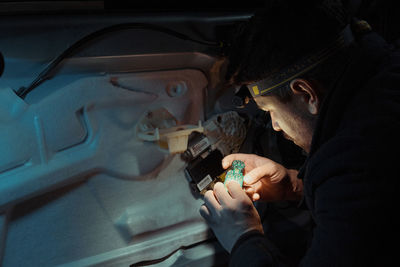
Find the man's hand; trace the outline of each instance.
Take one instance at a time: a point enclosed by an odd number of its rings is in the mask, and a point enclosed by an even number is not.
[[[297,170],[289,170],[277,163],[269,159],[251,154],[232,154],[225,157],[222,162],[222,166],[226,169],[231,166],[232,162],[235,160],[242,160],[245,164],[244,175],[244,183],[245,191],[253,201],[261,200],[266,201],[298,200],[301,198],[303,187],[302,181],[297,178]]]
[[[252,202],[237,182],[231,181],[226,184],[228,191],[222,183],[216,183],[213,190],[209,190],[205,193],[204,198],[205,203],[200,209],[200,213],[212,229],[217,238],[223,247],[230,253],[237,240],[245,233],[252,230],[256,230],[263,234],[263,230],[259,215]]]

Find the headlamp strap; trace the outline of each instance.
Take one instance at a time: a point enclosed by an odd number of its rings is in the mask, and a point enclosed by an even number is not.
[[[347,25],[344,30],[340,33],[338,38],[333,41],[330,45],[319,51],[303,58],[295,63],[283,68],[276,71],[267,78],[248,85],[248,88],[253,97],[260,96],[264,95],[274,89],[279,87],[284,84],[305,73],[309,71],[317,66],[322,62],[326,60],[333,55],[338,51],[344,47],[350,44],[354,40],[353,36],[351,32],[350,25]]]

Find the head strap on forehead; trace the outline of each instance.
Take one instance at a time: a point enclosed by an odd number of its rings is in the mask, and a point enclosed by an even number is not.
[[[264,79],[248,85],[248,88],[253,97],[261,96],[266,94],[290,81],[299,76],[309,71],[333,55],[338,51],[352,42],[354,38],[353,37],[349,25],[347,25],[344,30],[340,33],[338,38],[337,38],[325,48],[318,51],[299,60],[293,64],[282,68],[276,71]]]

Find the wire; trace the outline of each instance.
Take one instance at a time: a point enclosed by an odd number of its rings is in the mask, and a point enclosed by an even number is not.
[[[103,28],[87,35],[73,44],[57,57],[50,62],[47,66],[28,87],[22,87],[15,93],[23,99],[35,88],[47,80],[51,79],[55,75],[57,66],[66,58],[76,53],[79,48],[91,41],[109,33],[123,30],[136,29],[145,29],[165,33],[180,39],[189,41],[203,45],[209,46],[222,47],[221,43],[204,41],[200,40],[194,39],[184,34],[170,29],[165,27],[152,24],[142,23],[124,23],[110,26]]]
[[[2,54],[0,51],[0,78],[2,74],[4,69],[4,59]]]

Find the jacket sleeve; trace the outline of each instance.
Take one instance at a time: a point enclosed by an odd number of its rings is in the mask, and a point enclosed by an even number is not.
[[[378,144],[374,142],[372,138],[363,138],[355,136],[338,137],[335,141],[321,149],[316,157],[319,161],[309,162],[313,167],[308,180],[305,181],[305,195],[308,207],[312,212],[315,224],[311,245],[301,263],[302,266],[391,266],[384,261],[393,258],[393,240],[393,235],[396,231],[395,216],[395,203],[396,189],[398,185],[397,176],[394,170],[394,160],[384,152],[386,146],[382,139],[378,139]],[[390,148],[388,143],[386,149]]]
[[[250,266],[254,267],[269,266],[286,266],[284,259],[278,250],[273,243],[268,240],[265,236],[257,231],[250,231],[241,236],[234,246],[231,252],[230,262],[229,266],[233,267]]]

